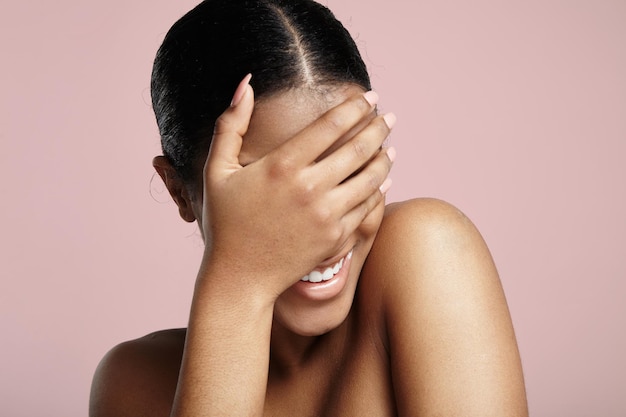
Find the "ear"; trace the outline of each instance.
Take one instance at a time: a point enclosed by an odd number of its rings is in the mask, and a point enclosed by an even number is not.
[[[171,196],[179,209],[179,213],[182,219],[188,222],[194,222],[196,219],[193,209],[192,202],[187,188],[180,177],[175,170],[164,156],[156,156],[152,162],[153,166],[165,184]]]

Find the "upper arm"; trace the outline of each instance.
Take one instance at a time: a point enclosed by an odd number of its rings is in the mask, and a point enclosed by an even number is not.
[[[518,350],[506,302],[497,272],[483,239],[469,220],[451,205],[435,200],[417,200],[391,210],[386,217],[376,242],[376,256],[385,256],[385,282],[383,303],[391,361],[394,390],[400,415],[439,416],[527,416],[527,409],[523,379]]]

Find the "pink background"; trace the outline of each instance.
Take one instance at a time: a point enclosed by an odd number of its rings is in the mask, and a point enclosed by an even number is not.
[[[524,364],[532,416],[626,416],[626,167],[626,4],[623,0],[439,1],[399,1],[327,0],[329,5],[358,40],[385,111],[395,111],[399,120],[390,142],[398,149],[390,200],[430,195],[450,201],[465,211],[481,229],[496,259],[513,316]],[[197,1],[146,0],[124,1],[39,0],[3,3],[0,15],[0,173],[1,177],[0,318],[2,345],[0,364],[0,416],[86,416],[90,379],[100,358],[113,344],[163,328],[184,326],[202,243],[195,226],[182,223],[150,166],[151,157],[159,152],[159,140],[149,102],[149,78],[153,56],[168,27]]]

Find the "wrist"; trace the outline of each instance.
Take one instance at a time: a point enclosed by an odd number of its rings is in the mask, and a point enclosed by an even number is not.
[[[262,270],[247,263],[242,263],[242,259],[234,259],[230,257],[221,256],[213,251],[205,251],[196,281],[194,298],[207,296],[217,300],[223,300],[227,303],[233,303],[238,300],[245,300],[245,303],[235,303],[263,309],[268,308],[273,311],[274,304],[280,292],[270,284],[278,282],[279,277],[273,276],[272,272]]]

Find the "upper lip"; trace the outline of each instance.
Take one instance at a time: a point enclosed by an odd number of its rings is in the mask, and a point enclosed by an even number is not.
[[[333,266],[342,259],[346,257],[349,252],[355,248],[352,245],[349,249],[342,254],[328,259],[324,261],[315,268],[315,270],[322,270],[328,267],[332,267]]]

